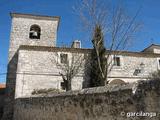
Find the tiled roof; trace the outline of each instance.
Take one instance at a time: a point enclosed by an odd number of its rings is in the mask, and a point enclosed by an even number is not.
[[[147,47],[143,50],[140,52],[144,52],[148,49],[152,47],[160,47],[160,45],[155,44],[151,44],[151,45]]]
[[[76,48],[63,48],[59,47],[43,46],[39,46],[25,45],[21,45],[19,49],[20,50],[36,51],[41,51],[56,52],[76,52],[83,53],[87,53],[91,52],[92,49]],[[160,54],[154,53],[144,52],[140,52],[124,51],[112,51],[111,55],[112,54],[122,55],[133,56],[137,56],[152,57],[160,57]],[[108,51],[109,50],[106,50],[106,54]]]
[[[10,13],[11,17],[27,17],[40,18],[44,19],[43,18],[45,19],[48,18],[49,19],[53,18],[57,18],[59,21],[60,17],[58,16],[54,16],[40,15],[29,14],[15,13]]]

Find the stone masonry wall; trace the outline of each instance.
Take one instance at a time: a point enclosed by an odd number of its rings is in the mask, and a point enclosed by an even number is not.
[[[117,79],[117,78],[122,80],[126,82],[134,82],[138,80],[143,80],[141,79],[145,80],[148,76],[151,73],[158,70],[159,68],[158,62],[157,59],[160,58],[160,57],[156,56],[158,57],[146,56],[134,56],[122,55],[120,56],[121,62],[121,66],[113,66],[112,70],[109,77],[110,77],[111,80],[116,79]],[[134,73],[136,69],[141,69],[143,70],[140,72],[142,73],[140,73],[136,75],[134,75]],[[140,64],[142,63],[144,64],[144,68],[143,69],[141,68]]]
[[[0,120],[3,114],[4,103],[5,93],[5,88],[0,88]]]
[[[60,53],[67,53],[69,59],[72,55],[71,54],[77,55],[76,53],[67,52],[63,52],[57,51],[59,52],[38,51],[21,50],[20,49],[19,54],[17,73],[16,88],[15,97],[17,98],[19,97],[30,96],[34,89],[46,89],[53,88],[57,89],[62,90],[61,86],[61,82],[63,82],[63,80],[59,73],[60,72],[64,73],[63,72],[63,71],[60,66],[61,65],[59,64],[64,65],[60,63]],[[81,70],[84,69],[83,64],[82,65],[78,71],[78,73],[72,80],[72,90],[79,90],[83,88],[84,76],[84,71]],[[81,53],[78,53],[78,59],[82,54],[82,56],[85,54]],[[83,63],[85,62],[83,61],[82,61]],[[57,64],[58,61],[58,66]]]
[[[86,89],[82,90],[78,92],[73,92],[61,93],[60,95],[56,95],[52,94],[44,96],[44,95],[38,96],[40,97],[20,98],[16,99],[15,107],[14,112],[14,120],[71,120],[132,120],[160,120],[160,81],[148,81],[146,82],[141,82],[138,84],[131,84],[120,86],[110,86],[94,88]],[[138,112],[136,114],[133,112]],[[137,115],[137,118],[136,116],[133,115]],[[143,112],[143,118],[142,116]]]
[[[60,19],[52,17],[48,17],[29,15],[15,14],[11,14],[12,18],[12,23],[10,39],[10,44],[9,51],[7,76],[6,87],[6,96],[7,96],[5,100],[5,114],[3,114],[2,120],[9,120],[12,118],[13,112],[13,107],[15,95],[15,88],[17,71],[18,57],[18,56],[17,52],[20,46],[20,45],[24,45],[47,46],[56,46],[57,29],[59,20]],[[30,26],[37,24],[41,29],[41,35],[40,39],[29,39]]]
[[[83,56],[87,53],[80,52],[76,53],[76,50],[71,52],[72,51],[66,51],[60,48],[59,49],[51,51],[35,50],[24,49],[20,49],[18,54],[19,54],[18,60],[16,82],[16,98],[24,96],[30,96],[33,90],[36,89],[52,88],[61,89],[61,82],[63,81],[62,78],[59,73],[62,70],[56,65],[58,61],[60,65],[60,53],[63,53],[68,54],[70,60],[73,54],[83,55]],[[156,71],[158,68],[158,64],[157,57],[147,56],[132,56],[122,55],[120,56],[121,62],[121,66],[113,66],[113,68],[110,74],[109,79],[112,80],[116,79],[120,79],[128,83],[129,82],[134,82],[138,80],[142,80],[147,78],[146,77],[150,74],[149,73]],[[72,89],[75,90],[79,90],[86,87],[84,86],[88,84],[89,84],[89,76],[88,78],[89,73],[87,73],[84,67],[85,66],[81,66],[81,69],[77,75],[73,78],[72,83]],[[142,61],[144,65],[145,64],[144,68],[142,72],[136,76],[134,74],[135,69],[139,68]]]

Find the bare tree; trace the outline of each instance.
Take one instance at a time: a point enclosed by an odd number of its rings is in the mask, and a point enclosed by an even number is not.
[[[136,22],[136,19],[138,14],[140,10],[137,10],[137,11],[134,16],[130,17],[126,14],[126,12],[123,7],[119,4],[115,7],[114,8],[108,7],[112,5],[107,5],[107,4],[105,0],[81,0],[81,1],[74,9],[78,14],[83,25],[86,30],[90,32],[91,39],[93,38],[95,29],[96,29],[96,26],[100,26],[103,32],[105,38],[104,39],[106,49],[106,59],[105,70],[102,70],[102,67],[100,60],[98,48],[100,43],[101,42],[94,44],[94,42],[92,43],[96,50],[96,57],[98,65],[98,69],[100,69],[101,71],[101,77],[106,80],[106,84],[108,83],[108,79],[107,79],[110,72],[113,67],[113,61],[115,56],[119,54],[120,54],[120,50],[124,50],[125,49],[130,45],[132,44],[134,36],[138,29],[140,25],[140,24]]]
[[[69,53],[67,54],[63,53],[59,53],[61,54],[55,53],[57,54],[52,56],[55,56],[51,58],[52,62],[55,63],[56,63],[56,65],[59,70],[59,76],[60,74],[63,80],[63,85],[62,87],[67,91],[71,90],[72,89],[71,85],[72,83],[72,79],[78,75],[78,73],[79,75],[82,70],[83,72],[84,65],[85,63],[84,54],[78,53]]]

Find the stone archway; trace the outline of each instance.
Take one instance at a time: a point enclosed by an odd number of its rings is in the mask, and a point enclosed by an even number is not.
[[[114,84],[115,86],[115,84],[118,85],[125,84],[127,83],[120,79],[115,79],[110,82],[108,83],[112,85]]]

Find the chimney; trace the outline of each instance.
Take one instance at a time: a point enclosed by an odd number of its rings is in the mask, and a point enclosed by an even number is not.
[[[73,41],[71,48],[81,48],[81,42],[78,40],[74,40],[76,41]]]

